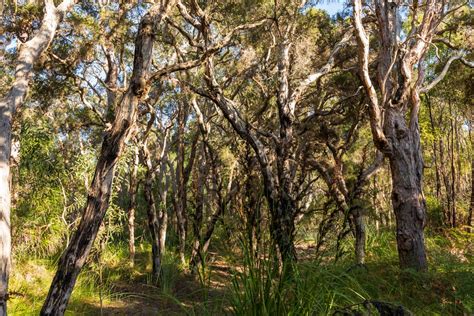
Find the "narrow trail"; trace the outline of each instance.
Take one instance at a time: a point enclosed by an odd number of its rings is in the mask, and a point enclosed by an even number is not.
[[[122,280],[111,283],[111,288],[110,299],[103,302],[101,306],[96,303],[90,305],[86,308],[91,313],[97,315],[186,315],[218,314],[221,315],[230,312],[229,303],[226,296],[231,280],[231,268],[223,259],[216,259],[209,265],[210,271],[210,275],[206,280],[201,280],[197,274],[188,272],[177,275],[173,282],[170,289],[164,291],[157,286],[146,284],[146,280],[138,279],[127,282]]]

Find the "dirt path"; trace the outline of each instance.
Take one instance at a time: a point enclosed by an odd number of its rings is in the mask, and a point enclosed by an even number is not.
[[[227,297],[228,287],[231,280],[230,266],[222,260],[215,260],[209,266],[211,276],[202,281],[197,274],[185,273],[181,273],[173,279],[169,290],[165,291],[154,285],[146,284],[146,280],[139,279],[128,282],[120,281],[112,282],[111,291],[111,299],[103,302],[101,306],[96,303],[90,304],[86,308],[86,314],[103,315],[164,315],[168,316],[181,315],[222,315],[230,313],[229,304]]]

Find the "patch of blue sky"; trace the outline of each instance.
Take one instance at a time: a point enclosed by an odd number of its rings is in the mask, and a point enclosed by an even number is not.
[[[326,11],[329,16],[334,16],[338,13],[341,13],[345,9],[347,2],[346,0],[309,0],[308,2],[307,0],[306,8],[308,8],[312,7],[320,9],[324,11]]]

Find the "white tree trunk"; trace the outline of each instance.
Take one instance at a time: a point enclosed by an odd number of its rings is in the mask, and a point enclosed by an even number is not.
[[[6,301],[8,297],[8,285],[11,260],[11,225],[10,221],[11,205],[10,164],[10,158],[12,147],[12,127],[13,121],[16,111],[23,103],[27,94],[30,81],[33,75],[33,67],[35,62],[40,56],[49,46],[54,37],[56,30],[61,19],[65,12],[76,2],[72,0],[65,0],[56,8],[52,0],[47,0],[45,3],[45,13],[43,18],[41,27],[33,38],[20,46],[18,55],[14,81],[8,93],[0,99],[0,315],[6,315],[7,308]]]

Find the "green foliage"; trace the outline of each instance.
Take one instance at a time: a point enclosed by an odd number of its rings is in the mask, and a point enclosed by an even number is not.
[[[440,202],[439,200],[432,196],[427,196],[426,199],[426,206],[428,219],[430,228],[432,229],[436,228],[444,226],[443,225],[443,207]]]
[[[368,244],[368,261],[365,267],[355,266],[346,260],[336,264],[318,264],[313,261],[299,263],[294,269],[294,275],[288,280],[280,280],[272,260],[251,258],[245,254],[242,271],[234,273],[231,291],[231,300],[233,311],[238,315],[329,315],[346,307],[360,304],[367,300],[373,300],[400,305],[416,314],[450,315],[472,312],[474,300],[472,296],[474,280],[473,267],[465,264],[465,259],[472,263],[472,251],[469,255],[469,250],[472,246],[468,234],[459,230],[450,231],[444,238],[438,235],[427,237],[427,243],[433,268],[427,274],[413,271],[400,271],[397,260],[395,240],[393,234],[386,232],[372,237]],[[466,246],[470,247],[461,253],[455,253]],[[446,254],[446,249],[451,249],[451,254]]]
[[[26,119],[20,132],[20,147],[18,173],[18,181],[15,185],[18,189],[18,196],[13,219],[16,229],[13,234],[14,242],[20,246],[17,250],[19,254],[42,256],[53,253],[62,247],[63,237],[65,226],[61,218],[65,209],[65,200],[63,182],[66,176],[64,167],[64,163],[56,145],[54,135],[44,120],[39,120],[35,122]]]

